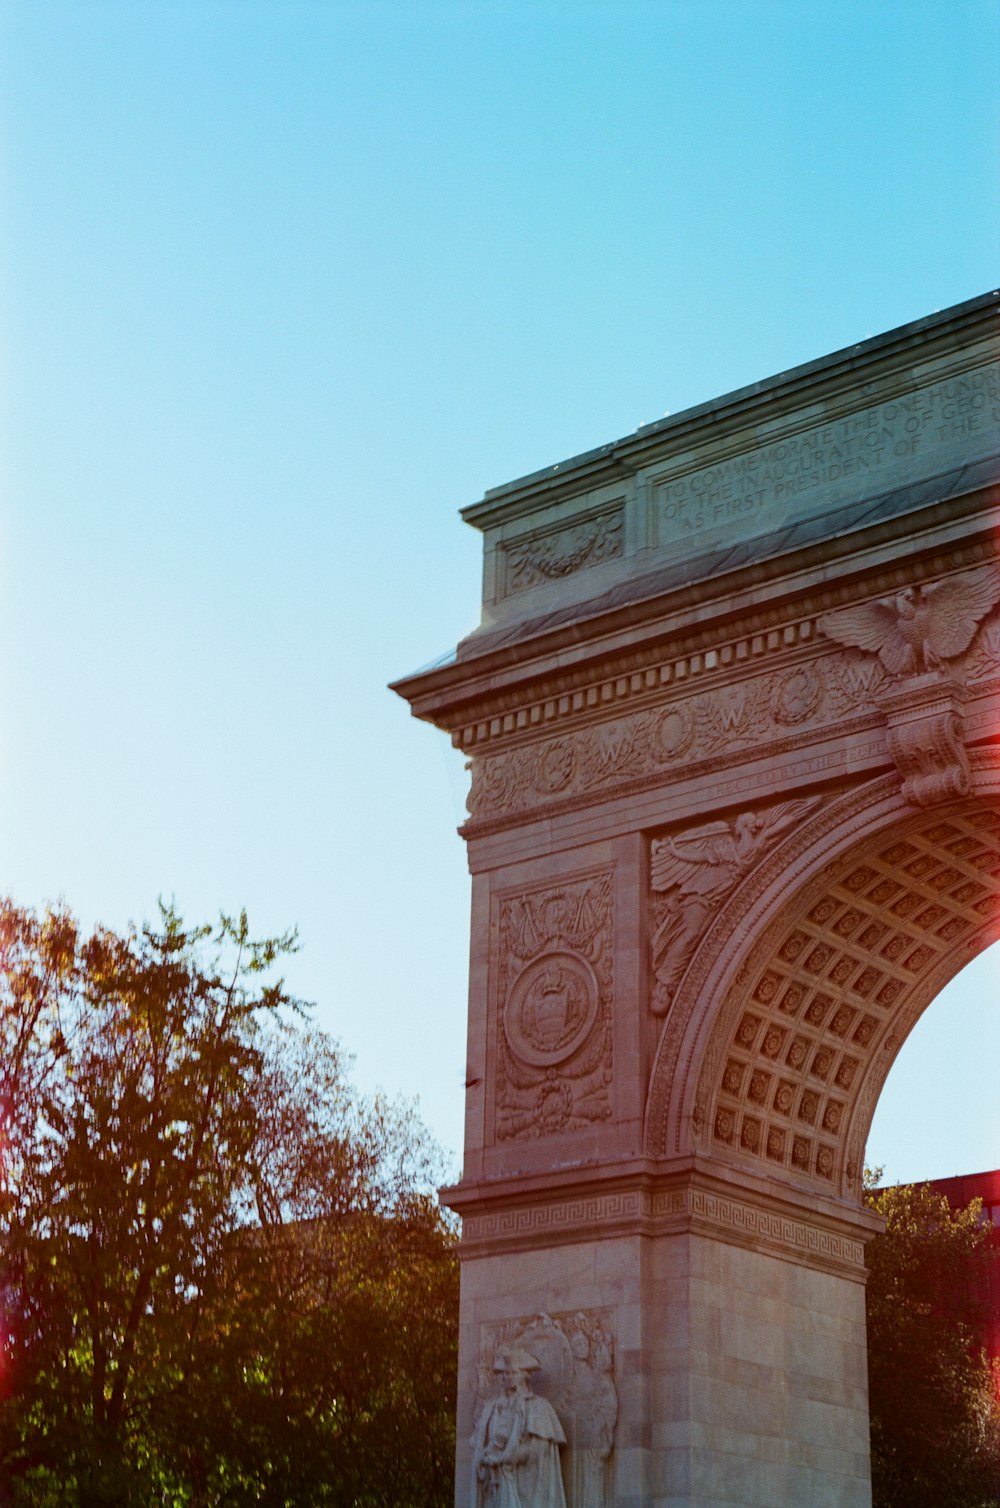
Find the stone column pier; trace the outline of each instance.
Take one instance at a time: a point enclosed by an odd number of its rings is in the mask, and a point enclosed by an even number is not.
[[[532,1190],[521,1181],[501,1191],[464,1189],[450,1196],[464,1216],[457,1502],[469,1502],[473,1416],[497,1346],[514,1336],[529,1344],[550,1326],[571,1340],[575,1327],[590,1326],[608,1336],[615,1396],[608,1389],[609,1452],[603,1501],[629,1508],[650,1504],[869,1504],[863,1243],[875,1226],[874,1217],[819,1199],[785,1200],[762,1180],[748,1180],[695,1158],[673,1166],[623,1166],[598,1184],[584,1172]],[[539,1382],[559,1405],[572,1390],[574,1376],[550,1365]]]

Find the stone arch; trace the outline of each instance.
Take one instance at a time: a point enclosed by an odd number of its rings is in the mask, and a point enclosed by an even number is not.
[[[484,535],[482,622],[447,660],[396,685],[416,714],[447,731],[472,762],[467,839],[472,885],[466,1135],[462,1181],[443,1195],[464,1220],[456,1502],[468,1503],[474,1420],[486,1408],[499,1346],[542,1332],[581,1336],[569,1399],[603,1399],[602,1479],[570,1480],[567,1502],[708,1504],[734,1498],[768,1508],[824,1501],[848,1508],[870,1504],[863,1248],[880,1223],[858,1200],[863,1147],[880,1088],[910,1028],[946,980],[1000,932],[1000,579],[996,573],[998,440],[996,295],[991,294],[689,411],[491,492],[464,514]],[[536,985],[554,1038],[538,1029]]]
[[[937,993],[968,961],[1000,936],[1000,752],[984,749],[972,754],[973,793],[966,799],[919,811],[903,801],[896,776],[886,776],[830,800],[751,873],[722,909],[690,963],[658,1046],[647,1105],[646,1150],[654,1156],[701,1154],[742,1169],[853,1202],[859,1197],[865,1141],[881,1088],[906,1037]]]

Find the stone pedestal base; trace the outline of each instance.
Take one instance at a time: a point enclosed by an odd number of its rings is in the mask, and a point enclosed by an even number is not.
[[[532,1211],[523,1210],[493,1224],[497,1245],[474,1238],[463,1263],[456,1506],[479,1508],[471,1443],[477,1415],[495,1389],[495,1356],[513,1345],[537,1354],[534,1388],[554,1405],[568,1437],[562,1456],[568,1508],[779,1508],[867,1508],[870,1504],[863,1245],[874,1221],[862,1213],[836,1221],[782,1200],[731,1193],[723,1177],[664,1187],[654,1184],[610,1197],[619,1214],[616,1231],[531,1250]],[[579,1432],[593,1443],[598,1414],[613,1444],[606,1462],[583,1492]],[[593,1224],[600,1227],[610,1196],[591,1199]],[[587,1198],[576,1200],[577,1218],[586,1222]],[[545,1224],[558,1217],[559,1203],[542,1214]]]

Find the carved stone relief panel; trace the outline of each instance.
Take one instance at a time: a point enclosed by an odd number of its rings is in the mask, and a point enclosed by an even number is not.
[[[492,1457],[502,1455],[503,1446],[490,1450],[488,1439],[518,1430],[531,1431],[533,1417],[539,1418],[540,1437],[557,1441],[561,1484],[565,1508],[613,1508],[613,1460],[619,1400],[615,1380],[615,1322],[613,1309],[591,1309],[552,1314],[542,1313],[481,1326],[478,1395],[473,1445],[473,1478],[470,1495],[471,1508],[516,1500],[490,1494],[490,1474],[497,1469]],[[516,1482],[517,1465],[509,1467],[526,1508],[546,1508],[561,1501],[551,1482],[539,1488],[544,1469],[534,1475],[531,1484]],[[510,1419],[497,1428],[495,1420],[504,1408]],[[536,1455],[551,1454],[552,1447],[535,1446]],[[521,1372],[520,1384],[511,1375]]]
[[[502,818],[568,797],[601,792],[636,781],[659,780],[690,764],[737,756],[741,751],[797,734],[811,724],[857,714],[870,708],[872,686],[882,677],[853,663],[830,676],[824,664],[805,662],[783,672],[749,678],[669,702],[662,706],[522,746],[495,755],[483,754],[473,761],[468,808],[474,821]]]
[[[967,796],[971,787],[971,774],[964,739],[963,716],[963,688],[949,678],[929,673],[892,686],[878,695],[879,706],[886,718],[888,748],[902,777],[902,795],[913,806],[928,807]]]
[[[498,1140],[539,1137],[605,1120],[611,1116],[613,960],[613,874],[606,869],[553,887],[500,896],[498,926],[495,1133]]]
[[[1000,675],[1000,615],[993,613],[986,619],[965,660],[965,672],[968,683],[972,684],[978,681],[993,681]]]
[[[821,616],[817,621],[818,631],[839,642],[877,655],[890,676],[897,680],[943,669],[945,664],[957,660],[967,651],[982,620],[1000,600],[1000,574],[995,565],[987,565],[938,581],[906,587],[893,596],[860,603]]]
[[[877,656],[889,679],[875,693],[875,701],[886,718],[888,748],[903,778],[903,796],[914,806],[927,807],[967,795],[971,785],[962,724],[962,697],[965,681],[957,664],[975,640],[980,624],[1000,600],[1000,572],[993,564],[925,585],[908,586],[894,596],[861,603],[820,616],[816,628],[828,638]]]
[[[506,597],[525,591],[544,582],[560,580],[584,569],[622,557],[624,538],[622,509],[620,505],[583,520],[575,520],[553,529],[506,541],[500,548],[502,557],[501,594]]]

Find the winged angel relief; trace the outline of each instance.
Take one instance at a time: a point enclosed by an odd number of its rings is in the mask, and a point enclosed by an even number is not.
[[[666,895],[666,913],[651,939],[654,980],[652,1011],[661,1016],[669,1010],[674,994],[709,919],[737,884],[780,837],[818,804],[817,798],[788,801],[761,813],[743,812],[731,822],[717,821],[653,842],[651,857],[651,888]]]
[[[988,565],[926,586],[908,587],[893,597],[856,605],[821,616],[816,623],[821,632],[840,643],[877,654],[888,673],[897,679],[943,669],[945,661],[961,656],[970,645],[980,622],[1000,599],[1000,573],[994,565]]]

